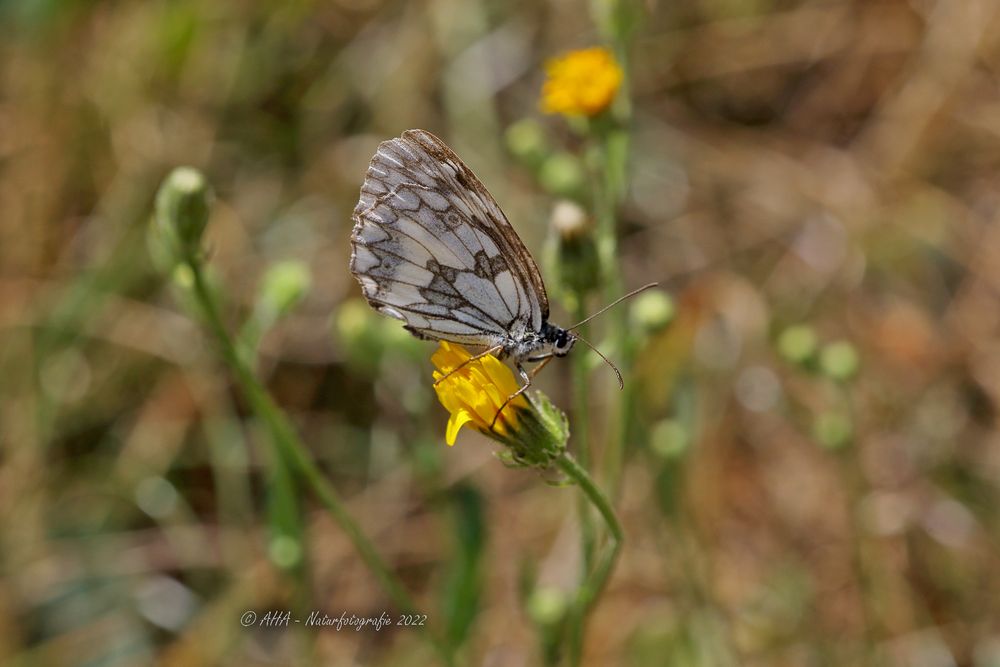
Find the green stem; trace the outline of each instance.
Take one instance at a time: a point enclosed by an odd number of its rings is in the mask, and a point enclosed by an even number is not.
[[[630,89],[630,43],[634,22],[627,15],[636,9],[623,3],[609,9],[611,13],[605,25],[612,49],[623,74],[616,103],[606,118],[594,126],[598,144],[600,167],[596,204],[598,249],[605,286],[605,300],[609,302],[624,294],[624,285],[618,253],[618,209],[627,192],[628,163],[631,146],[630,128],[632,117]],[[614,406],[609,416],[610,439],[604,459],[609,491],[615,497],[619,490],[635,397],[634,391],[627,385],[622,394],[609,404]],[[635,344],[628,332],[627,310],[620,308],[611,312],[611,348],[618,354],[622,369],[631,369],[635,356]]]
[[[207,285],[199,260],[190,256],[185,262],[192,272],[194,294],[203,311],[205,321],[220,349],[224,360],[231,370],[255,413],[266,426],[275,449],[272,453],[275,460],[281,458],[294,465],[321,502],[347,536],[367,566],[399,609],[405,613],[414,613],[418,610],[410,595],[384,562],[347,509],[339,495],[313,460],[285,415],[275,403],[239,353],[223,323],[214,297]],[[449,648],[428,630],[426,636],[447,666],[454,663]]]
[[[622,295],[624,283],[618,258],[617,211],[623,191],[627,160],[628,138],[624,130],[616,128],[602,128],[599,139],[599,153],[601,169],[596,196],[597,244],[605,287],[605,301],[610,302]],[[625,456],[625,444],[628,438],[629,420],[634,393],[628,384],[625,390],[610,403],[613,407],[608,419],[611,435],[605,456],[605,470],[612,495],[617,495]],[[628,333],[626,309],[618,308],[610,312],[610,348],[617,353],[622,369],[631,368],[634,355],[634,346]]]
[[[606,495],[596,485],[588,473],[567,453],[563,453],[557,460],[558,467],[578,485],[592,505],[596,508],[604,520],[610,533],[610,542],[603,551],[595,566],[578,590],[568,618],[570,637],[570,664],[574,666],[579,665],[581,660],[585,625],[587,615],[604,588],[617,560],[624,538],[623,529]]]
[[[574,440],[577,458],[581,467],[585,470],[590,470],[589,420],[588,418],[589,410],[588,402],[590,390],[588,377],[589,373],[588,355],[579,353],[572,357],[574,411],[576,416],[576,425],[574,429]],[[581,545],[583,557],[584,571],[589,571],[593,563],[593,555],[596,536],[591,508],[585,496],[581,496],[578,503],[581,531]],[[582,289],[575,296],[574,321],[581,321],[586,318],[585,305],[585,296]],[[581,328],[580,333],[586,337],[587,333],[585,328]]]

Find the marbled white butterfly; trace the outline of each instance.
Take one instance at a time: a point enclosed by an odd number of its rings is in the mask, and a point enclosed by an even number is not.
[[[406,329],[419,338],[453,342],[487,348],[472,359],[491,354],[511,359],[525,383],[507,402],[530,386],[532,377],[550,358],[566,356],[580,337],[570,329],[549,323],[549,302],[537,264],[485,186],[451,149],[429,132],[410,129],[397,138],[381,143],[371,161],[353,216],[351,269],[369,303],[380,312],[403,321]],[[523,362],[543,362],[530,373],[524,369]],[[616,302],[653,285],[647,285]]]

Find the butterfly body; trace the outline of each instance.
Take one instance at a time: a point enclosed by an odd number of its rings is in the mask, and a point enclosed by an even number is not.
[[[351,271],[360,283],[365,297],[377,311],[403,321],[405,328],[417,337],[484,347],[487,351],[512,360],[528,384],[531,380],[520,364],[568,354],[577,338],[571,331],[550,323],[547,295],[536,263],[493,198],[475,175],[440,139],[423,130],[409,130],[400,137],[380,144],[370,164],[353,217]]]

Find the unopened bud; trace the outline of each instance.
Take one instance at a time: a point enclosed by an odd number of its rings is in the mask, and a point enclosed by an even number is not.
[[[571,154],[566,152],[559,152],[550,156],[542,163],[538,177],[541,185],[552,194],[565,197],[580,197],[583,193],[586,179],[583,167],[579,160]]]
[[[557,276],[560,287],[575,294],[583,294],[595,288],[598,284],[600,273],[600,263],[590,221],[585,210],[576,203],[563,199],[556,204],[551,215],[551,226],[554,233],[555,261]]]
[[[853,436],[853,427],[850,419],[847,415],[837,412],[824,412],[816,417],[813,427],[813,434],[819,444],[828,449],[834,450],[842,448],[849,444]]]
[[[272,539],[268,547],[269,555],[272,561],[279,567],[283,569],[290,569],[297,566],[300,562],[302,558],[302,548],[298,540],[289,535],[279,534]]]
[[[800,365],[806,364],[812,360],[818,347],[818,338],[813,328],[807,325],[795,325],[787,328],[780,335],[777,342],[778,350],[782,357],[791,363]]]
[[[508,127],[505,134],[505,138],[508,150],[520,161],[530,166],[535,167],[542,163],[546,155],[550,150],[542,126],[536,121],[532,119],[524,119]]]
[[[199,247],[203,233],[207,225],[211,204],[211,190],[203,174],[196,169],[189,167],[180,167],[173,170],[162,183],[155,199],[155,218],[163,240],[174,245],[174,250],[184,256],[189,256],[195,253]]]
[[[277,263],[270,267],[264,276],[260,290],[260,302],[262,306],[270,311],[275,317],[279,317],[287,313],[298,304],[309,290],[311,279],[307,266],[303,262],[291,260]]]
[[[556,202],[551,215],[551,222],[553,230],[563,239],[570,240],[589,234],[591,230],[591,224],[585,209],[577,203],[567,200],[561,200]]]
[[[563,618],[568,608],[568,602],[566,594],[562,591],[553,587],[541,587],[534,590],[527,601],[527,610],[529,615],[536,624],[544,626],[553,626]]]
[[[630,310],[630,316],[633,324],[637,330],[649,334],[654,334],[664,329],[674,318],[676,311],[674,302],[670,295],[658,289],[653,289],[640,294],[636,299]]]
[[[860,363],[858,354],[854,346],[846,341],[838,341],[824,347],[820,355],[820,367],[824,374],[833,379],[841,381],[849,380],[857,373]]]
[[[691,440],[690,434],[681,422],[673,419],[665,419],[656,424],[651,433],[650,441],[651,449],[657,454],[667,460],[673,460],[682,458],[685,452],[690,448]]]

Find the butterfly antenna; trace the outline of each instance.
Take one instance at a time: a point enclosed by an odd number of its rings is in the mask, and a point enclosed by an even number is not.
[[[602,358],[604,362],[612,368],[616,374],[620,391],[624,388],[623,378],[621,373],[615,364],[612,362],[591,343],[577,334],[574,334],[577,340],[581,341]]]
[[[571,331],[595,318],[621,302],[630,298],[650,288],[658,286],[658,282],[651,282],[628,293],[622,296],[581,321],[566,329]]]

